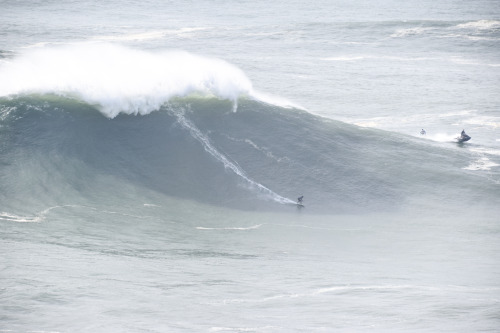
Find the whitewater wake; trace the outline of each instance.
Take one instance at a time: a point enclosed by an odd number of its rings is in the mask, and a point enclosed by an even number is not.
[[[10,221],[20,223],[40,223],[45,219],[47,214],[51,211],[55,209],[69,207],[81,207],[78,205],[60,205],[56,206],[50,207],[32,216],[22,216],[6,212],[0,212],[0,220]]]
[[[5,189],[16,188],[16,198],[23,198],[36,184],[16,176],[24,173],[32,175],[41,191],[48,188],[54,191],[68,184],[79,193],[94,190],[102,191],[98,183],[88,188],[80,187],[86,176],[90,184],[97,174],[114,184],[114,177],[121,180],[114,185],[119,188],[123,183],[155,190],[163,194],[211,203],[251,209],[296,204],[289,197],[304,193],[311,203],[307,208],[341,213],[373,210],[401,205],[424,192],[441,199],[445,190],[434,186],[435,179],[447,182],[451,193],[467,184],[489,198],[494,189],[471,178],[468,171],[481,170],[493,173],[499,161],[494,157],[476,157],[472,165],[467,151],[442,152],[440,148],[352,126],[318,117],[306,112],[283,109],[288,102],[255,92],[250,81],[240,69],[223,61],[201,57],[178,51],[146,52],[108,44],[78,44],[29,50],[24,54],[0,60],[0,120],[2,124],[2,160],[7,167],[2,169],[7,179],[21,179],[14,184],[3,185]],[[37,222],[44,217],[2,213],[0,219],[22,222]],[[447,141],[453,139],[447,135],[427,135],[426,140]],[[12,200],[15,196],[2,188],[4,200]],[[39,175],[46,174],[49,184]]]
[[[189,131],[193,138],[200,142],[206,152],[223,164],[226,169],[229,169],[244,180],[248,184],[250,189],[254,190],[262,194],[267,198],[282,204],[296,204],[293,200],[283,197],[261,184],[255,181],[248,176],[246,174],[243,169],[236,164],[232,162],[215,148],[208,137],[201,132],[195,125],[184,116],[184,110],[181,108],[173,108],[169,107],[169,112],[176,116],[178,123],[184,128]]]

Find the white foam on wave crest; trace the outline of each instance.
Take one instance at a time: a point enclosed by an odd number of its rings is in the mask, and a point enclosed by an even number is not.
[[[304,107],[298,104],[292,102],[284,98],[277,96],[260,92],[255,90],[252,90],[249,96],[255,99],[268,104],[277,106],[288,109],[293,108],[299,109],[307,111],[308,110]]]
[[[80,98],[86,102],[99,107],[102,113],[111,119],[120,113],[133,114],[147,114],[158,109],[171,98],[187,96],[195,94],[233,100],[236,108],[237,99],[242,96],[252,96],[254,92],[250,81],[240,69],[222,60],[203,57],[180,51],[145,52],[111,44],[93,43],[85,43],[62,46],[31,49],[15,58],[0,64],[0,96],[36,93],[52,93]]]

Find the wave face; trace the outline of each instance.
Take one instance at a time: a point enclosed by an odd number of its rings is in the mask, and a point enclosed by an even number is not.
[[[80,198],[115,198],[123,184],[151,190],[168,196],[241,209],[288,209],[298,196],[305,195],[307,206],[317,212],[348,213],[398,209],[418,200],[427,204],[448,199],[453,207],[467,201],[472,196],[487,201],[496,194],[497,175],[472,174],[464,170],[471,162],[470,153],[427,144],[386,132],[364,129],[312,115],[299,109],[283,107],[290,104],[254,91],[250,82],[241,70],[225,62],[177,52],[146,53],[109,45],[91,44],[37,50],[1,63],[0,108],[1,169],[0,188],[3,202],[27,201],[36,202],[42,197],[53,205],[59,205],[71,195]],[[105,178],[107,186],[98,187]]]
[[[52,204],[63,204],[69,193],[86,198],[97,195],[103,200],[117,196],[116,190],[125,183],[137,188],[146,188],[169,196],[242,209],[285,209],[298,195],[305,195],[307,207],[316,212],[352,213],[396,209],[424,193],[429,202],[450,196],[464,186],[463,195],[453,200],[458,204],[465,202],[470,195],[488,198],[488,191],[496,190],[487,180],[468,174],[456,165],[467,166],[467,157],[452,150],[445,155],[437,147],[431,148],[381,132],[361,129],[339,122],[327,120],[296,109],[291,110],[248,99],[240,99],[237,112],[233,112],[233,102],[212,98],[184,98],[170,101],[154,112],[141,116],[121,114],[110,120],[93,106],[78,100],[52,95],[32,95],[2,100],[1,155],[1,184],[2,202],[46,200]],[[113,178],[104,188],[95,189],[102,177]]]

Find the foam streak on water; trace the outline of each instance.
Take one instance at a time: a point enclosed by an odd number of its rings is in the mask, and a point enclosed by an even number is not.
[[[248,176],[246,174],[243,169],[231,161],[214,147],[207,136],[202,133],[192,122],[187,119],[182,109],[176,109],[170,108],[170,112],[176,116],[179,124],[189,131],[194,138],[202,144],[206,152],[222,163],[226,169],[229,169],[244,180],[248,184],[250,189],[254,190],[262,194],[266,197],[282,204],[295,204],[293,200],[280,196],[265,186],[253,180]]]

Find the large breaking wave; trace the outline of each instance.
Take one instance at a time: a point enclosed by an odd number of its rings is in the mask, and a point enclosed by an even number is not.
[[[28,93],[54,93],[65,96],[74,96],[98,107],[103,114],[110,118],[116,117],[119,113],[144,115],[158,109],[165,103],[174,97],[196,95],[231,100],[235,110],[239,96],[247,96],[278,103],[278,99],[267,96],[254,90],[250,81],[240,69],[222,60],[204,57],[180,51],[145,52],[110,44],[82,43],[78,44],[29,50],[13,59],[5,60],[0,64],[0,96],[5,96]],[[282,99],[280,103],[289,103]]]
[[[463,168],[469,163],[467,154],[459,150],[445,150],[391,133],[361,128],[318,117],[296,108],[284,108],[282,102],[254,91],[251,83],[241,70],[225,62],[178,52],[149,53],[107,45],[79,45],[37,50],[13,59],[5,59],[0,68],[0,164],[0,197],[4,203],[19,201],[35,202],[41,198],[52,206],[78,203],[78,197],[105,199],[117,195],[121,184],[126,183],[135,188],[145,188],[169,196],[243,209],[285,209],[300,195],[305,195],[308,211],[349,213],[398,209],[414,201],[462,203],[472,196],[488,199],[496,189],[488,180],[469,175]],[[97,186],[104,177],[107,181],[105,188]],[[76,199],[71,202],[64,202],[70,196]]]

